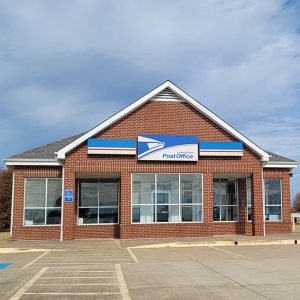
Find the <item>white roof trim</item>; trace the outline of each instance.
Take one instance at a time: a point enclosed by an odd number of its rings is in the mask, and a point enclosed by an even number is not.
[[[182,98],[188,103],[202,113],[236,138],[236,139],[241,141],[256,153],[260,156],[262,161],[269,161],[269,154],[255,144],[224,121],[219,117],[202,105],[171,82],[167,81],[162,84],[150,92],[127,107],[111,117],[91,130],[68,145],[57,152],[57,159],[65,159],[66,154],[85,141],[127,115],[141,106],[157,94],[167,88],[171,89],[175,93]]]
[[[297,162],[283,162],[278,161],[274,162],[268,162],[262,167],[265,168],[297,168],[298,164]]]
[[[8,158],[4,160],[7,166],[48,166],[61,166],[61,164],[55,159],[24,159],[12,158]]]

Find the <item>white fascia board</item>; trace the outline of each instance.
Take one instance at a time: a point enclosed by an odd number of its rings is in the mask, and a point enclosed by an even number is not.
[[[291,169],[292,168],[296,168],[298,167],[298,163],[296,162],[268,162],[262,167],[265,168],[287,168]]]
[[[167,81],[162,84],[141,98],[130,105],[88,132],[57,152],[57,159],[65,159],[65,155],[70,151],[91,137],[103,130],[128,114],[135,110],[153,97],[160,92],[167,88],[171,89],[172,91],[185,100],[191,105],[206,116],[232,135],[237,139],[243,142],[251,149],[260,156],[261,156],[261,160],[266,162],[269,161],[269,154],[263,150],[240,133],[204,106],[183,91],[171,82]]]
[[[61,166],[61,162],[60,164],[56,159],[16,159],[10,158],[12,159],[4,159],[5,162],[7,166]]]

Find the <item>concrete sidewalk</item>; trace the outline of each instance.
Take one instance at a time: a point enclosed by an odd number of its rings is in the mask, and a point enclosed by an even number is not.
[[[270,235],[264,237],[260,236],[232,235],[227,235],[206,237],[184,238],[153,239],[143,239],[121,240],[120,241],[121,246],[125,248],[154,248],[177,247],[190,247],[213,246],[249,246],[276,245],[285,245],[300,244],[300,232],[295,233]]]

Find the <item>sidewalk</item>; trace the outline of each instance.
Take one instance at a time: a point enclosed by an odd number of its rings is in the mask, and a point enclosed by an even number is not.
[[[285,245],[300,244],[300,232],[294,232],[296,233],[284,234],[268,235],[264,237],[262,236],[231,235],[227,235],[206,237],[184,238],[155,239],[144,239],[124,240],[120,240],[122,247],[133,248],[155,248],[178,247],[190,247],[213,246],[239,246],[272,245]]]

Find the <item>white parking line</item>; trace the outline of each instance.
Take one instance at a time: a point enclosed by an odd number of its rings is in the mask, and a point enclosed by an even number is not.
[[[94,295],[120,295],[120,293],[113,292],[109,292],[89,293],[75,293],[70,292],[54,293],[44,292],[40,293],[36,292],[32,292],[28,293],[24,293],[23,295],[59,295],[57,296],[62,295]]]
[[[120,263],[115,265],[117,278],[119,285],[120,292],[122,296],[122,299],[124,300],[129,300],[131,299],[129,295],[129,293],[124,276],[122,270]]]
[[[36,285],[40,286],[57,285],[62,286],[60,285],[72,286],[70,285],[83,286],[111,286],[118,285],[118,283],[83,283],[85,284],[81,283],[35,283],[35,287]]]
[[[12,300],[16,300],[20,299],[22,295],[27,294],[25,293],[42,275],[42,274],[46,272],[48,268],[46,267],[44,267],[34,276],[22,287],[9,299]]]
[[[106,255],[99,254],[101,255],[97,254],[90,254],[87,256],[96,257],[103,257],[107,258],[106,257],[110,258],[119,257],[123,258],[128,257],[128,253],[127,253],[123,255],[117,254],[104,254]],[[49,256],[49,258],[60,258],[81,257],[84,256],[79,254],[73,255],[58,255],[52,254],[54,255]]]
[[[63,269],[67,270],[67,269],[71,270],[75,269],[79,271],[80,272],[82,271],[78,269],[80,266],[73,266],[75,267],[69,266],[48,266],[48,268],[52,270],[55,269]],[[106,268],[107,266],[107,270],[115,270],[113,269],[112,269],[110,265],[101,265],[101,268]],[[93,265],[95,265],[94,263]],[[104,271],[105,273],[105,270]]]
[[[227,251],[223,249],[218,248],[211,246],[209,246],[209,248],[224,252],[226,253],[240,257],[249,259],[249,257],[244,256],[233,252]]]
[[[131,258],[129,257],[127,258],[104,258],[100,260],[103,261],[109,261],[114,260],[112,261],[119,260],[117,261],[121,260],[123,261],[124,260],[131,260]],[[56,257],[48,257],[42,261],[45,262],[46,260],[57,259]],[[90,260],[90,258],[88,257],[84,259]],[[73,258],[68,257],[71,259]]]
[[[87,270],[82,270],[84,271],[78,270],[78,273],[99,273],[97,272],[103,273],[101,272],[106,273],[114,273],[117,271],[108,270],[110,271],[104,270],[96,270],[98,271],[94,270],[91,271]],[[74,273],[74,271],[72,270],[66,270],[63,272],[70,272]],[[50,268],[52,267],[47,267]]]
[[[131,248],[128,247],[126,248],[131,257],[134,261],[135,263],[139,263],[139,261],[135,254],[133,252]]]
[[[21,269],[25,269],[32,265],[33,264],[44,256],[48,254],[48,253],[52,251],[50,250],[47,251],[31,261],[22,267]]]
[[[61,265],[95,265],[93,266],[100,265],[104,265],[109,263],[86,263],[84,262],[80,263],[66,262],[62,263],[56,262],[45,262],[45,264],[52,264],[56,265],[54,264]]]
[[[40,278],[54,279],[59,278],[59,279],[64,278],[77,279],[75,278],[82,279],[87,279],[87,278],[89,279],[94,278],[101,279],[105,279],[109,278],[110,279],[114,279],[118,277],[104,276],[90,277],[88,277],[84,276],[86,277],[80,276],[76,277],[72,276],[73,277],[65,276],[44,276]]]

